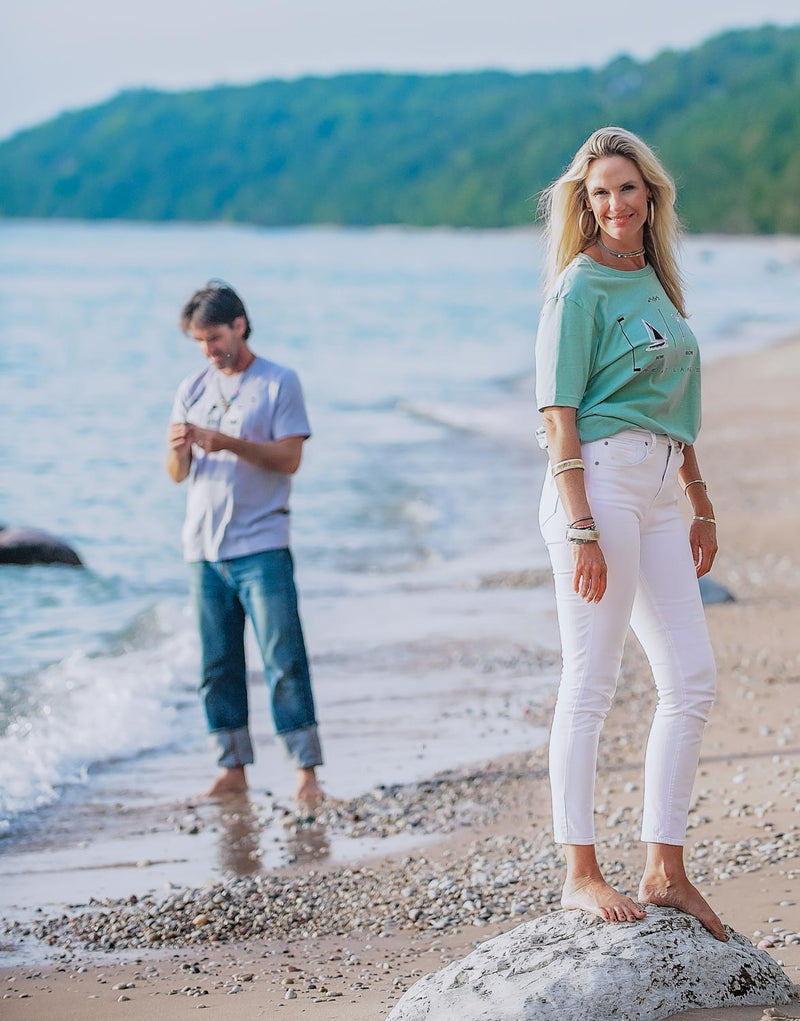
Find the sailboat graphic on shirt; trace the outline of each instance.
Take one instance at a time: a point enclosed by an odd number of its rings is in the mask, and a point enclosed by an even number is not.
[[[646,350],[649,351],[654,351],[662,349],[667,346],[667,338],[655,327],[646,320],[642,319],[642,322],[650,338],[650,342]]]
[[[671,346],[678,347],[670,332],[669,325],[661,314],[664,321],[664,332],[645,319],[638,320],[646,331],[646,337],[649,341],[646,347],[639,347],[640,355],[645,352],[662,352]],[[664,363],[664,354],[660,353],[646,366],[637,363],[636,346],[625,328],[626,321],[624,316],[619,316],[616,321],[630,349],[633,361],[633,373],[655,370],[658,365],[663,369]],[[683,353],[689,356],[693,353],[690,349]],[[682,327],[678,327],[683,337]]]

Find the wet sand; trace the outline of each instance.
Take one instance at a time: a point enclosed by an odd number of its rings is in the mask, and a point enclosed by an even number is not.
[[[322,1018],[332,1021],[383,1018],[416,978],[468,953],[476,944],[557,905],[561,874],[559,855],[551,840],[544,751],[541,747],[414,784],[401,785],[330,803],[314,822],[295,816],[288,801],[256,787],[250,800],[217,807],[178,799],[179,785],[197,782],[197,762],[179,760],[152,797],[102,804],[87,825],[102,821],[105,837],[55,859],[51,833],[7,881],[15,886],[17,908],[1,942],[18,950],[19,966],[2,971],[2,1017],[9,1018],[184,1017],[200,1007],[235,1018]],[[800,536],[796,527],[800,486],[800,427],[795,383],[800,376],[800,340],[714,364],[705,375],[705,421],[698,452],[718,519],[721,551],[714,577],[734,593],[737,602],[710,606],[707,614],[719,665],[719,693],[704,744],[687,844],[691,875],[725,923],[764,946],[800,982],[800,564]],[[635,642],[629,642],[616,703],[604,731],[598,787],[598,853],[619,886],[634,891],[643,857],[638,839],[643,745],[654,702],[648,672]],[[684,1013],[705,1021],[762,1018],[761,1008]],[[278,867],[262,867],[270,835],[296,859]],[[547,723],[547,705],[529,719],[533,739]],[[58,870],[70,875],[71,906],[64,908]],[[120,869],[97,868],[113,849]],[[490,584],[526,585],[525,573]],[[108,902],[86,907],[90,895]],[[800,1004],[783,1012],[800,1016]]]

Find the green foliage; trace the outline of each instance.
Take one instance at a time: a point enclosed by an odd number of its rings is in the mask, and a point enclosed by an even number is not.
[[[598,125],[617,123],[641,134],[658,150],[678,181],[682,219],[695,231],[800,233],[800,27],[728,32],[687,53],[666,51],[645,64],[621,57],[602,69],[518,75],[497,72],[439,75],[355,74],[172,94],[146,90],[128,91],[97,107],[66,114],[0,144],[0,216],[107,218],[246,222],[278,226],[311,223],[361,225],[394,223],[488,227],[530,223],[535,215],[535,194],[559,173],[582,140]]]

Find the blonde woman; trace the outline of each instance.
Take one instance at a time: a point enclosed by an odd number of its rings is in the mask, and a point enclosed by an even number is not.
[[[673,181],[645,142],[622,128],[610,127],[595,131],[579,149],[565,173],[542,194],[541,206],[547,237],[548,294],[539,323],[536,351],[537,403],[543,417],[550,463],[541,497],[540,524],[552,560],[563,652],[563,670],[550,740],[550,770],[555,838],[564,846],[567,870],[561,905],[590,912],[609,921],[632,922],[645,916],[647,904],[669,905],[692,914],[720,941],[727,938],[721,921],[686,875],[683,859],[687,817],[705,723],[714,697],[715,667],[696,579],[709,571],[717,551],[716,523],[694,448],[700,421],[699,347],[688,325],[676,256],[679,234]],[[659,696],[646,752],[642,838],[647,856],[636,900],[615,889],[602,876],[595,853],[594,790],[599,735],[615,691],[628,626],[644,646]],[[688,535],[680,511],[681,489],[691,504],[692,520]]]

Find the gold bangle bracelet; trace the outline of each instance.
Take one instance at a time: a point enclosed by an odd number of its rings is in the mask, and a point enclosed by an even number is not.
[[[702,484],[705,490],[707,491],[707,484],[702,478],[698,478],[687,483],[683,488],[684,496],[690,486],[697,484]]]
[[[716,525],[716,520],[711,517],[702,516],[698,515],[694,515],[693,520],[711,523]]]
[[[560,461],[551,467],[551,475],[555,477],[565,471],[576,469],[585,470],[585,465],[583,459],[579,458],[573,458]]]

